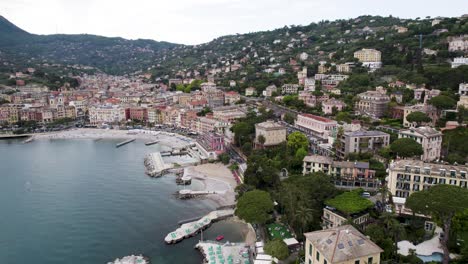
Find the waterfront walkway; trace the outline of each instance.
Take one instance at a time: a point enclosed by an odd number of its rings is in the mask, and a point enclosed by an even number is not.
[[[213,211],[199,219],[199,220],[183,224],[177,229],[169,234],[165,237],[165,242],[169,244],[175,243],[179,242],[185,238],[188,238],[194,236],[199,232],[204,229],[208,228],[213,222],[217,221],[233,216],[234,212],[234,209],[227,209],[223,210],[219,210]]]

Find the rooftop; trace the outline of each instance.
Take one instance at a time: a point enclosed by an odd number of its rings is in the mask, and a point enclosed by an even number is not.
[[[361,131],[347,132],[343,133],[347,136],[356,137],[364,137],[381,136],[388,136],[390,135],[381,131],[374,130],[366,131],[363,130]]]
[[[428,168],[433,171],[439,172],[440,170],[444,170],[448,172],[451,170],[456,171],[461,171],[468,172],[468,166],[466,165],[453,165],[441,163],[427,163],[419,160],[405,159],[401,159],[403,160],[398,160],[391,163],[390,164],[389,168],[392,170],[405,170],[406,165],[407,166],[414,167],[418,167],[421,169]]]
[[[311,155],[309,156],[305,156],[303,160],[305,162],[315,162],[320,163],[331,164],[333,163],[333,159],[330,157],[318,155]]]
[[[336,123],[336,121],[323,117],[310,114],[304,113],[299,115],[309,118],[314,119],[321,122],[330,123]]]
[[[412,134],[417,133],[427,137],[428,136],[442,136],[442,133],[431,127],[425,126],[421,126],[423,127],[412,128],[407,130],[403,130],[399,132],[401,133],[408,134]]]
[[[269,120],[268,121],[261,123],[256,124],[255,126],[256,128],[265,129],[284,129],[286,128],[282,125],[273,121]]]
[[[309,240],[324,256],[331,263],[338,263],[358,258],[381,253],[383,250],[352,226],[350,225],[343,225],[335,228],[324,230],[307,233],[304,234],[307,240]]]

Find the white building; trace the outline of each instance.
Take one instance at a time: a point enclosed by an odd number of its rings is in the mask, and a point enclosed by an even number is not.
[[[98,125],[104,123],[116,123],[120,122],[125,121],[125,108],[122,107],[117,105],[104,105],[100,106],[94,106],[89,109],[89,115],[90,123],[94,125]]]
[[[459,86],[459,95],[466,95],[464,96],[468,95],[468,83],[460,83]]]
[[[304,83],[304,91],[315,91],[316,87],[315,79],[313,78],[305,78]]]
[[[449,45],[448,50],[452,52],[463,51],[468,51],[468,35],[462,35],[464,36],[453,37],[449,37],[448,40]]]
[[[428,162],[440,159],[440,155],[442,146],[442,137],[443,137],[442,133],[438,131],[431,127],[416,127],[418,128],[413,128],[406,130],[400,130],[398,137],[401,138],[410,138],[414,140],[418,143],[421,144],[424,152],[422,156],[421,155],[421,160]]]
[[[337,126],[337,122],[333,120],[319,116],[317,116],[310,114],[299,114],[295,122],[295,126],[301,130],[305,132],[309,133],[324,139],[327,139],[330,134]]]
[[[297,84],[284,84],[282,87],[282,94],[297,94],[299,89],[299,85]]]
[[[454,60],[451,64],[452,69],[453,68],[456,68],[463,65],[468,65],[468,58],[466,57],[457,57],[459,58],[454,58]]]

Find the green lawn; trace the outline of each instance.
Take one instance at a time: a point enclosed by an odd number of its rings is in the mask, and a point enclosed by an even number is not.
[[[275,223],[268,225],[267,228],[268,235],[271,240],[278,238],[282,240],[283,239],[288,238],[292,238],[293,236],[287,227],[282,224],[278,224]]]

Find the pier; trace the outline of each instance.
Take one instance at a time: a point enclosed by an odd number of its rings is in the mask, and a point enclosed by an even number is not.
[[[28,134],[0,134],[0,140],[4,139],[8,139],[23,138],[29,137],[32,135]]]
[[[187,190],[186,189],[178,191],[178,197],[181,199],[188,199],[196,197],[201,196],[212,194],[224,194],[227,192],[225,191],[199,191]]]
[[[148,146],[153,145],[158,143],[160,141],[149,141],[151,142],[146,142],[145,145]]]
[[[125,145],[130,143],[136,140],[134,137],[133,139],[131,139],[121,142],[117,144],[116,143],[116,148],[118,148]]]
[[[166,172],[174,166],[171,164],[167,164],[163,161],[162,156],[160,152],[154,152],[156,153],[152,153],[145,157],[144,163],[146,168],[146,174],[152,177],[158,177],[162,176],[162,174]]]
[[[234,209],[227,209],[225,210],[221,210],[213,211],[199,219],[195,221],[182,224],[179,228],[172,232],[167,235],[164,240],[168,244],[173,244],[179,242],[185,238],[193,237],[201,231],[209,227],[212,223],[220,220],[225,219],[234,215]]]

